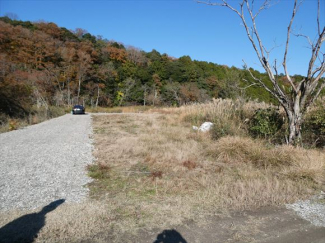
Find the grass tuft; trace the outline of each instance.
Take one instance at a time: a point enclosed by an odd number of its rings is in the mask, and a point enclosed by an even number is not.
[[[93,178],[96,179],[104,179],[109,178],[109,173],[111,170],[110,166],[105,164],[99,163],[100,164],[88,165],[87,167],[88,171],[88,175]]]

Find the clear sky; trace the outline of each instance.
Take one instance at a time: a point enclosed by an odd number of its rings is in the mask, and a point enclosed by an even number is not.
[[[42,20],[55,23],[59,26],[70,29],[83,28],[93,35],[100,35],[109,40],[113,40],[137,47],[145,51],[149,51],[153,49],[177,58],[184,55],[189,55],[192,59],[212,62],[223,65],[242,67],[244,59],[249,66],[258,70],[262,70],[239,18],[235,13],[226,8],[209,6],[197,3],[193,0],[115,0],[0,0],[0,17],[10,13],[16,14],[20,20],[28,21],[35,21]],[[270,61],[276,58],[278,63],[282,63],[286,37],[286,30],[292,14],[293,0],[274,0],[275,4],[269,9],[261,13],[257,20],[257,25],[266,48],[270,49],[277,47],[272,51]],[[299,38],[292,36],[292,42],[289,49],[288,60],[289,73],[306,75],[307,68],[311,53],[308,43],[305,38]],[[317,0],[305,0],[300,8],[293,26],[295,32],[310,36],[314,41],[317,31],[316,19],[317,15]],[[321,16],[320,23],[323,28],[325,24],[325,0],[321,0]],[[232,6],[239,6],[237,1],[231,0]],[[261,4],[261,0],[255,0],[256,4]],[[279,72],[283,72],[280,65]]]

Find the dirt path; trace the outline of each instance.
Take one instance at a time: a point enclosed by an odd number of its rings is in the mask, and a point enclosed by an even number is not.
[[[214,242],[218,243],[229,242],[249,242],[272,243],[325,243],[325,228],[314,226],[307,221],[300,218],[293,211],[282,208],[264,208],[256,211],[249,211],[233,213],[231,216],[223,218],[217,217],[206,218],[204,223],[189,222],[181,226],[165,230],[159,229],[149,232],[143,232],[139,238],[132,242],[153,243],[189,243]]]

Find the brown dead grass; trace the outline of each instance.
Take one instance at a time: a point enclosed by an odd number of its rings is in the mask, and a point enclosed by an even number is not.
[[[233,115],[227,115],[228,110],[235,106],[229,101],[225,101],[226,108],[222,109],[222,101],[215,101],[211,104],[158,110],[153,113],[135,114],[112,114],[105,116],[93,116],[96,167],[92,167],[89,172],[99,176],[90,186],[91,200],[87,203],[76,205],[65,205],[47,216],[47,225],[41,232],[38,242],[48,241],[55,235],[55,241],[64,242],[78,242],[89,239],[95,242],[126,242],[122,239],[124,234],[135,235],[140,228],[163,228],[179,224],[187,220],[201,221],[208,215],[223,214],[229,210],[240,210],[272,205],[281,205],[305,198],[313,194],[324,183],[325,153],[320,150],[309,150],[287,146],[272,146],[261,140],[256,140],[243,136],[226,136],[214,141],[209,133],[200,133],[193,131],[186,117],[207,117],[214,112],[219,112],[221,119],[233,119],[238,112],[233,108]],[[257,107],[264,106],[264,104],[240,104],[245,114]]]
[[[203,110],[205,116],[219,109],[221,119],[230,119],[234,117],[225,115],[229,108],[234,106],[230,101],[226,101],[225,105],[227,109],[221,109],[221,101],[215,101],[211,105],[194,105],[189,107],[155,110],[155,114],[148,113],[137,115],[115,115],[94,117],[95,127],[99,127],[107,132],[95,135],[96,146],[98,149],[95,153],[99,163],[106,163],[112,168],[109,179],[100,183],[107,185],[106,189],[98,190],[99,186],[95,184],[92,190],[94,197],[106,201],[103,191],[113,195],[115,201],[119,198],[119,202],[122,206],[125,200],[140,211],[142,223],[146,228],[155,227],[163,227],[169,224],[177,224],[187,219],[199,218],[209,214],[215,214],[234,209],[239,210],[270,205],[281,205],[308,197],[324,182],[324,166],[325,156],[323,151],[309,150],[287,146],[272,146],[261,140],[254,140],[247,137],[227,136],[215,141],[207,134],[194,132],[189,125],[186,117],[200,114]],[[265,104],[243,105],[246,113]],[[136,216],[128,214],[129,220],[139,220]],[[123,224],[126,231],[131,231],[127,224]],[[238,114],[235,108],[233,114]]]
[[[153,108],[154,107],[148,106],[123,106],[119,107],[87,107],[86,110],[87,112],[96,113],[140,113],[145,112]]]

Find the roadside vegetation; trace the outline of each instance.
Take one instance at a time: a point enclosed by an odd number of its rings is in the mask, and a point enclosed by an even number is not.
[[[90,186],[92,198],[99,202],[108,202],[114,205],[112,227],[120,232],[127,233],[134,233],[141,228],[164,227],[181,223],[185,220],[199,220],[209,215],[223,215],[232,210],[251,209],[266,206],[279,206],[309,197],[319,191],[324,184],[325,174],[325,156],[324,149],[294,147],[283,143],[285,139],[284,134],[280,135],[282,126],[274,126],[274,119],[266,121],[263,115],[260,128],[251,121],[262,116],[257,111],[264,111],[268,114],[277,108],[263,103],[235,101],[218,99],[206,104],[196,104],[175,108],[154,109],[143,114],[113,114],[106,116],[93,116],[96,164],[89,166],[89,175],[96,179]],[[192,125],[199,125],[205,121],[212,121],[215,127],[208,133],[202,133],[192,130]],[[269,124],[271,128],[266,128]]]
[[[51,106],[47,108],[43,107],[37,108],[36,106],[31,108],[28,114],[20,116],[15,116],[13,117],[8,115],[4,113],[0,113],[0,133],[16,130],[23,127],[30,125],[33,125],[44,121],[50,119],[60,116],[61,116],[71,111],[69,110],[71,109],[61,107]]]

